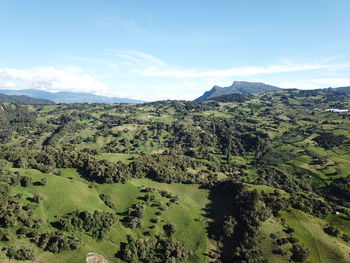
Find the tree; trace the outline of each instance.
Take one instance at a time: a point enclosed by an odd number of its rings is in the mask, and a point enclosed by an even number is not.
[[[307,258],[309,254],[308,250],[304,248],[299,244],[293,244],[292,248],[291,249],[292,254],[291,256],[291,260],[293,260],[295,262],[304,262]]]
[[[235,227],[237,223],[236,219],[232,216],[227,216],[225,220],[224,219],[223,228],[224,236],[228,237],[232,237],[233,236]]]

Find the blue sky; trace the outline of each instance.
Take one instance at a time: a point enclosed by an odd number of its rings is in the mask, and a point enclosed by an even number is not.
[[[350,1],[346,0],[273,0],[221,0],[216,1],[196,0],[157,1],[79,0],[0,0],[0,87],[13,89],[32,88],[54,91],[85,91],[103,95],[121,96],[148,100],[165,99],[194,99],[214,85],[228,86],[235,80],[259,81],[287,88],[320,88],[350,85]]]

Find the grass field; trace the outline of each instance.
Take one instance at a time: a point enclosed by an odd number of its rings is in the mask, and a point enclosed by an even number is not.
[[[295,231],[292,235],[297,238],[302,246],[308,249],[309,255],[307,262],[314,263],[342,263],[349,262],[350,258],[350,249],[348,245],[339,238],[332,237],[324,232],[323,229],[329,222],[336,221],[335,217],[330,217],[325,220],[313,217],[298,210],[292,210],[289,212],[281,212],[281,214],[286,220],[284,227],[281,222],[274,219],[270,219],[263,223],[261,229],[263,236],[261,243],[264,252],[264,256],[272,263],[285,262],[289,262],[291,243],[280,246],[283,250],[287,252],[286,256],[275,255],[271,252],[273,248],[279,248],[269,236],[272,233],[276,234],[279,238],[288,236],[283,230],[287,225],[295,229]],[[348,233],[349,229],[345,223],[340,220],[338,224],[345,233]]]
[[[156,217],[156,207],[147,206],[141,228],[133,230],[125,227],[119,220],[113,227],[105,240],[98,242],[90,237],[81,233],[73,233],[82,239],[83,245],[78,250],[56,254],[45,252],[40,249],[36,249],[38,257],[35,262],[44,262],[59,263],[63,262],[78,263],[85,262],[86,255],[90,252],[96,252],[115,262],[119,262],[114,256],[119,250],[120,242],[126,242],[126,235],[130,234],[136,238],[147,238],[143,232],[148,231],[153,235],[163,234],[162,225],[169,223],[175,224],[176,228],[175,237],[196,254],[186,262],[205,262],[204,254],[207,250],[208,239],[203,220],[204,209],[208,202],[208,191],[199,189],[197,185],[169,184],[158,183],[147,179],[133,179],[124,184],[106,184],[102,185],[92,184],[82,179],[75,169],[62,169],[62,176],[48,175],[32,169],[13,169],[33,178],[33,182],[38,181],[44,177],[48,179],[46,186],[14,187],[12,194],[22,193],[26,197],[32,197],[36,192],[41,194],[45,197],[35,212],[35,216],[51,222],[55,221],[58,217],[75,210],[86,211],[100,210],[109,212],[113,212],[112,208],[107,207],[99,197],[102,193],[110,195],[113,202],[116,206],[116,212],[121,215],[117,218],[122,219],[122,213],[135,203],[141,202],[140,198],[145,194],[140,191],[144,187],[151,187],[167,191],[180,197],[177,203],[173,204],[160,216],[160,222],[151,230],[151,219]],[[167,199],[156,194],[157,202],[166,203]],[[48,224],[43,224],[40,230],[55,230]],[[0,255],[0,262],[12,262],[6,259]]]

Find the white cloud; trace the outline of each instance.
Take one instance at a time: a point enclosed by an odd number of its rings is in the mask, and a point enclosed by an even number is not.
[[[125,67],[129,67],[129,70],[143,77],[153,77],[176,78],[202,78],[209,77],[214,78],[237,77],[244,77],[260,75],[307,71],[324,70],[330,72],[345,68],[349,68],[350,64],[330,64],[328,59],[323,59],[315,62],[303,63],[294,62],[287,59],[281,59],[278,63],[262,66],[247,66],[235,67],[224,69],[193,69],[183,68],[175,65],[171,65],[152,55],[138,51],[132,51],[110,50],[110,55],[116,56],[119,60],[115,64],[120,64]]]
[[[5,83],[12,83],[12,87],[20,89],[27,88],[31,88],[55,92],[59,91],[82,92],[88,92],[96,94],[108,94],[109,90],[107,86],[93,77],[76,67],[71,67],[66,70],[63,70],[52,67],[48,67],[44,68],[40,68],[29,70],[21,70],[9,68],[0,69],[0,79],[3,83],[5,87],[11,87]]]
[[[350,79],[342,78],[319,78],[315,79],[308,79],[291,81],[277,82],[273,82],[272,80],[271,84],[278,86],[282,88],[312,89],[319,89],[331,87],[335,88],[338,87],[346,86],[350,86]]]
[[[119,58],[118,62],[122,64],[132,66],[134,67],[149,68],[159,67],[160,68],[167,66],[167,63],[166,63],[160,59],[152,55],[143,52],[137,51],[132,51],[110,50],[109,53],[110,54]],[[127,62],[129,63],[124,63]]]
[[[302,63],[285,59],[269,65],[232,67],[224,69],[215,69],[185,68],[167,63],[160,59],[147,53],[136,51],[109,50],[98,58],[88,57],[60,56],[71,63],[80,66],[46,67],[23,70],[12,68],[0,68],[0,87],[15,89],[32,88],[51,91],[63,91],[88,92],[101,95],[135,98],[151,101],[161,99],[194,99],[215,85],[228,86],[235,80],[259,81],[285,88],[309,89],[344,86],[350,85],[350,79],[341,78],[348,69],[350,64],[332,63],[332,60],[321,60]]]
[[[174,69],[152,68],[147,68],[140,70],[140,75],[148,77],[162,77],[185,78],[190,78],[213,77],[242,77],[260,75],[282,73],[294,72],[303,71],[320,70],[324,69],[329,70],[335,70],[343,68],[349,67],[350,65],[344,64],[291,64],[286,64],[272,65],[260,67],[248,67],[250,66],[232,68],[219,70],[190,70]]]

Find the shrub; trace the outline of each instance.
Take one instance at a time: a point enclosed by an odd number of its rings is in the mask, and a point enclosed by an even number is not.
[[[10,246],[7,251],[6,254],[7,257],[11,259],[20,260],[24,261],[25,260],[33,260],[35,257],[35,252],[33,248],[25,246],[25,247],[23,246],[18,248],[14,246]]]

